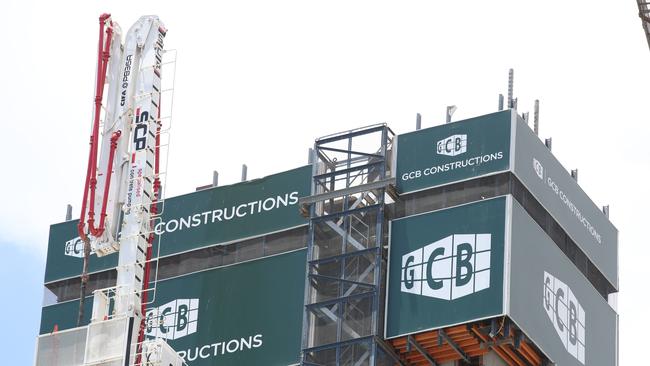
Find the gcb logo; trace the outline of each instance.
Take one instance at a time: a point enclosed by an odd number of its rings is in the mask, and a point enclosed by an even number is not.
[[[149,309],[146,314],[146,324],[145,335],[149,337],[157,337],[172,340],[177,339],[196,332],[197,330],[199,299],[177,299],[156,308]]]
[[[548,273],[544,271],[544,296],[543,305],[546,312],[565,348],[569,353],[584,365],[585,363],[585,356],[586,338],[585,336],[586,318],[584,310],[569,287],[561,281]]]
[[[488,288],[490,287],[490,264],[491,234],[458,234],[449,236],[402,256],[401,292],[409,293],[446,300],[454,300]]]
[[[453,135],[441,140],[437,142],[437,149],[436,151],[438,155],[455,156],[467,152],[467,137],[466,133],[461,135]]]
[[[543,180],[544,178],[544,169],[540,162],[537,159],[533,158],[533,166],[534,170],[539,178]]]
[[[84,257],[84,243],[79,236],[75,238],[65,242],[64,253],[66,256],[70,256],[80,258]],[[94,254],[94,251],[91,250],[91,254]]]

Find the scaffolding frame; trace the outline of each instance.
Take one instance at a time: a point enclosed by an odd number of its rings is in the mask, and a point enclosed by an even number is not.
[[[391,153],[395,135],[386,124],[378,124],[323,137],[315,141],[311,159],[313,169],[311,195],[300,200],[302,211],[310,217],[308,242],[303,325],[301,365],[338,365],[371,366],[401,363],[398,357],[381,338],[383,331],[383,308],[387,229],[384,212],[388,187],[395,182],[391,175]]]

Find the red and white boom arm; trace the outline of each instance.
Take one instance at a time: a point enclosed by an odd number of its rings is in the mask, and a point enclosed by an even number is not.
[[[117,84],[112,81],[117,79],[122,62],[121,30],[117,24],[113,22],[108,14],[103,14],[100,18],[100,27],[94,101],[89,153],[80,220],[78,226],[80,236],[86,242],[90,241],[93,251],[100,255],[108,254],[112,250],[102,249],[108,245],[114,252],[118,247],[116,240],[119,229],[118,225],[119,215],[119,204],[116,192],[119,188],[119,184],[111,184],[115,181],[119,182],[121,178],[120,164],[114,164],[116,155],[120,160],[126,149],[125,139],[121,137],[127,126],[123,117],[116,113],[114,104],[118,91]],[[107,105],[103,106],[105,84],[109,84]],[[105,107],[103,131],[100,131],[101,107]],[[98,163],[100,144],[101,143],[101,158]],[[100,132],[103,137],[100,142]]]
[[[122,45],[120,27],[107,14],[100,16],[100,30],[97,71],[89,156],[81,213],[78,230],[86,245],[86,257],[92,250],[98,257],[119,251],[117,282],[112,300],[96,291],[93,306],[93,315],[89,329],[85,364],[104,365],[88,358],[88,354],[99,355],[107,349],[105,339],[126,339],[121,357],[124,365],[147,364],[142,358],[144,335],[143,314],[146,306],[153,238],[152,219],[156,212],[160,189],[159,177],[161,73],[165,27],[156,16],[142,16],[129,30]],[[102,329],[108,318],[128,320],[126,328],[119,334],[102,334],[92,338],[93,329]],[[87,277],[85,273],[82,277],[82,306]],[[110,314],[99,305],[112,303]],[[105,359],[115,360],[112,355],[107,354]],[[103,91],[108,84],[106,99]],[[101,119],[103,110],[103,126]]]

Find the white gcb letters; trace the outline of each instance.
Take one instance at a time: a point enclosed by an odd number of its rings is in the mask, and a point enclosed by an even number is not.
[[[457,234],[451,235],[419,249],[402,256],[401,292],[409,293],[446,300],[454,300],[488,288],[490,287],[490,264],[491,234]]]
[[[196,332],[197,328],[199,303],[199,299],[177,299],[156,308],[149,309],[146,314],[146,325],[145,334],[149,337],[158,337],[170,340],[177,339]]]
[[[436,146],[436,150],[437,154],[441,155],[454,156],[467,152],[467,136],[466,134],[450,136],[437,142]]]
[[[75,238],[65,242],[64,253],[66,256],[70,256],[80,258],[84,258],[84,243],[79,236]],[[95,253],[91,248],[91,254],[95,254]]]
[[[546,312],[565,348],[569,353],[584,365],[585,360],[586,336],[585,338],[586,319],[585,312],[569,287],[561,281],[548,273],[544,271],[544,292],[543,305]]]

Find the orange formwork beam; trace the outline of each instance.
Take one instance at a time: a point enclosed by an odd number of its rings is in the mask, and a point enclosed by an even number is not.
[[[481,330],[489,325],[485,322],[472,323],[443,328],[444,335],[440,335],[438,330],[432,330],[408,336],[399,337],[388,341],[402,360],[413,366],[428,366],[432,363],[428,360],[433,360],[437,364],[464,359],[463,355],[469,358],[473,358],[484,355],[492,350],[509,366],[542,366],[544,358],[525,338],[519,342],[515,342],[515,331],[510,331],[508,335],[503,334],[503,328],[495,337],[491,337]],[[409,344],[409,337],[411,337],[413,343]],[[518,349],[513,346],[518,343]],[[452,342],[453,346],[448,342]]]

